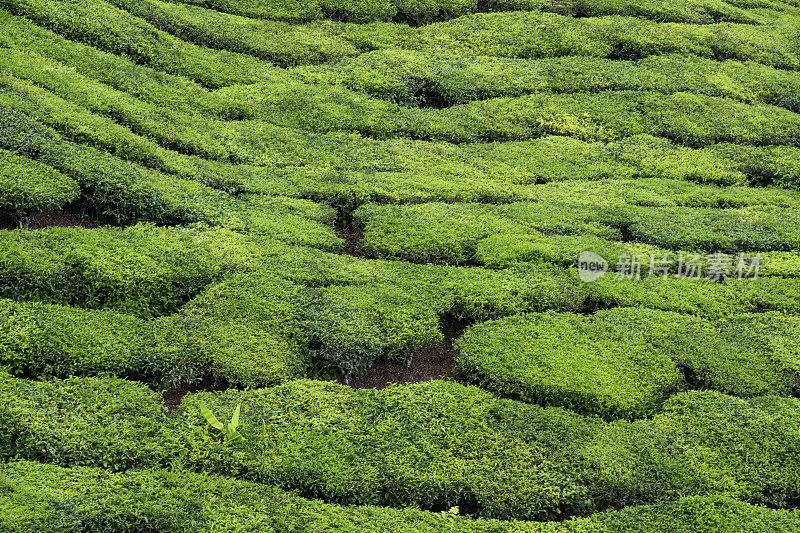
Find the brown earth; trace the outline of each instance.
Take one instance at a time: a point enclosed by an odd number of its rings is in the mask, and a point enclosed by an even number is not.
[[[442,320],[442,326],[444,337],[442,342],[428,346],[414,353],[411,366],[407,367],[403,361],[390,361],[383,359],[375,362],[371,368],[364,372],[351,378],[349,386],[359,389],[368,388],[380,389],[393,384],[403,384],[418,383],[436,379],[460,380],[460,376],[455,367],[456,352],[452,344],[462,333],[466,325],[451,318]],[[344,384],[344,380],[340,377],[339,382]]]
[[[336,227],[336,234],[345,240],[345,247],[338,253],[355,257],[363,257],[365,256],[362,245],[362,241],[364,236],[364,229],[355,224],[350,224],[345,227]]]
[[[30,217],[27,229],[32,230],[43,229],[51,227],[81,227],[91,229],[112,225],[114,223],[109,219],[104,219],[100,217],[93,217],[86,214],[80,207],[72,206],[68,206],[61,209],[44,211],[36,214]],[[18,226],[16,219],[6,214],[0,215],[0,228],[5,230],[16,229]]]

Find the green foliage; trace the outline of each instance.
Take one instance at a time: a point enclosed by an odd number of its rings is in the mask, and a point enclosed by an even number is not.
[[[405,105],[428,106],[456,105],[495,97],[517,97],[534,93],[572,93],[623,90],[653,91],[668,94],[682,91],[730,98],[743,101],[759,101],[798,111],[800,102],[793,97],[800,80],[796,74],[751,62],[720,61],[679,54],[653,56],[634,62],[591,57],[564,57],[537,59],[511,59],[491,56],[459,57],[405,50],[388,49],[370,52],[329,64],[298,69],[309,80],[323,80]]]
[[[11,532],[101,529],[145,531],[157,527],[159,531],[211,531],[238,532],[270,528],[280,532],[301,528],[309,530],[339,530],[421,532],[430,533],[444,531],[511,533],[608,533],[644,527],[649,531],[708,533],[760,533],[770,531],[790,532],[800,521],[795,511],[766,509],[722,497],[689,497],[664,505],[639,507],[596,514],[586,519],[571,519],[561,523],[505,522],[462,517],[450,512],[433,513],[412,509],[399,510],[369,506],[345,507],[302,498],[264,485],[219,477],[161,470],[112,474],[100,469],[86,468],[66,469],[38,463],[18,461],[5,464],[0,471],[0,525]]]
[[[4,211],[12,214],[24,224],[25,217],[40,211],[58,208],[78,198],[79,194],[78,184],[74,181],[48,166],[4,150],[0,150],[0,211]]]
[[[546,261],[568,266],[575,263],[578,253],[589,249],[606,257],[615,257],[622,253],[662,256],[670,251],[739,253],[794,250],[800,245],[794,208],[757,204],[739,209],[721,209],[652,205],[646,204],[675,202],[668,196],[648,195],[646,188],[626,194],[618,189],[603,200],[589,203],[579,193],[592,191],[593,187],[569,185],[562,188],[552,188],[541,194],[541,202],[532,203],[520,202],[507,205],[453,204],[430,203],[407,206],[366,204],[354,212],[354,220],[365,227],[364,248],[369,255],[419,262],[466,264],[478,261],[491,266],[507,266],[518,261]],[[595,190],[602,193],[607,184],[599,184]],[[647,205],[626,205],[626,201],[640,202]],[[679,198],[679,201],[694,202],[699,200]],[[712,201],[725,202],[724,196]],[[736,196],[730,192],[731,202]]]
[[[655,333],[646,330],[657,324],[672,324],[664,331],[659,331],[657,335],[680,335],[685,321],[681,315],[645,310],[621,309],[598,313],[590,317],[568,314],[521,315],[473,326],[458,342],[459,364],[470,377],[491,391],[546,405],[560,405],[579,412],[610,417],[634,417],[652,413],[671,391],[678,389],[681,377],[667,353],[652,344],[651,338]]]
[[[525,59],[571,56],[587,56],[613,59],[634,60],[657,55],[680,54],[745,61],[750,60],[777,68],[796,69],[800,61],[794,46],[796,13],[765,12],[760,24],[665,24],[632,16],[615,15],[595,18],[576,18],[556,14],[514,11],[506,13],[481,13],[417,28],[383,24],[358,25],[329,23],[322,26],[365,50],[404,49],[451,57],[468,57],[489,56]]]
[[[670,249],[709,252],[735,253],[749,251],[784,250],[798,249],[800,239],[796,233],[797,221],[794,217],[796,211],[792,209],[783,209],[771,206],[755,206],[739,209],[654,208],[644,207],[629,210],[631,217],[628,231],[633,239]]]
[[[300,376],[303,368],[299,341],[302,297],[301,287],[268,273],[256,272],[237,274],[212,286],[173,315],[160,318],[149,324],[146,336],[146,358],[148,370],[154,380],[164,387],[186,386],[209,378],[222,382],[249,385],[259,385],[276,383]]]
[[[202,0],[6,0],[0,13],[0,210],[17,219],[78,201],[88,214],[128,228],[0,230],[0,477],[0,529],[15,531],[237,531],[264,530],[531,531],[795,531],[798,478],[800,251],[796,212],[800,209],[800,65],[797,0],[488,0]],[[604,255],[763,254],[759,279],[624,279],[612,273],[592,283],[580,282],[574,259],[584,249]],[[441,380],[369,391],[301,378],[341,373],[345,380],[388,360],[409,363],[449,336],[452,321],[472,325],[458,345],[464,375],[487,390]],[[255,391],[188,394],[182,408],[167,412],[154,388],[266,387]],[[559,520],[564,522],[500,522],[493,519]]]
[[[709,391],[699,391],[675,396],[666,402],[662,411],[651,420],[612,423],[599,432],[593,441],[579,452],[591,466],[592,490],[601,500],[617,505],[627,505],[664,499],[673,499],[691,492],[697,494],[715,494],[786,508],[797,494],[798,472],[796,454],[785,452],[798,446],[797,415],[799,406],[796,398],[761,397],[750,400],[744,400]]]
[[[430,533],[444,531],[528,533],[596,532],[596,529],[572,529],[570,525],[525,523],[479,520],[411,509],[398,510],[376,507],[345,507],[302,498],[269,486],[224,478],[163,470],[112,474],[101,469],[81,468],[65,469],[37,463],[19,461],[4,465],[0,471],[0,527],[10,532],[79,531],[89,530],[146,532],[155,529],[164,532],[208,531],[237,532],[265,530],[280,531],[303,529],[315,531],[338,530],[423,532]]]
[[[793,338],[797,326],[794,317],[773,313],[733,316],[713,321],[676,313],[644,309],[620,308],[597,312],[590,316],[563,314],[521,315],[473,326],[457,343],[459,365],[470,378],[493,392],[540,404],[561,405],[576,411],[610,418],[640,416],[655,412],[667,395],[681,388],[713,389],[730,394],[749,397],[765,394],[790,396],[800,383]]]
[[[260,21],[224,14],[203,8],[153,0],[112,0],[110,3],[148,21],[157,28],[200,46],[250,55],[283,66],[322,62],[358,54],[358,50],[344,40],[333,38],[314,28],[290,25],[285,23]],[[248,73],[252,79],[261,75],[256,72]],[[247,82],[246,78],[238,78],[237,83]]]
[[[796,496],[798,468],[796,455],[785,452],[797,446],[798,399],[767,396],[744,400],[709,391],[681,393],[669,399],[652,419],[608,423],[555,408],[544,408],[496,398],[471,387],[439,380],[407,387],[356,391],[336,384],[298,380],[275,388],[244,392],[239,430],[249,446],[237,450],[210,435],[208,423],[197,413],[200,402],[217,412],[230,412],[243,397],[239,392],[189,394],[176,415],[167,416],[159,398],[144,386],[119,380],[89,378],[47,382],[26,381],[3,375],[0,381],[2,438],[0,448],[3,456],[39,460],[65,466],[99,466],[114,470],[172,464],[302,491],[306,495],[335,502],[437,508],[467,505],[478,516],[537,518],[588,512],[591,508],[674,501],[686,495],[738,498],[785,508]],[[637,509],[610,513],[610,520],[626,520]]]
[[[81,146],[64,140],[57,133],[25,115],[16,111],[0,108],[0,146],[35,159],[61,172],[80,184],[87,204],[99,213],[114,217],[120,222],[143,219],[154,222],[165,223],[202,219],[219,199],[221,194],[199,184],[165,175],[117,158],[94,148]]]
[[[224,423],[220,422],[212,412],[202,402],[199,406],[200,414],[208,423],[213,428],[221,432],[226,440],[233,443],[241,443],[245,442],[244,437],[236,430],[239,426],[241,409],[241,402],[236,406],[230,420]]]
[[[365,227],[364,247],[366,252],[376,256],[397,258],[418,262],[437,262],[459,264],[474,262],[477,242],[493,234],[517,234],[529,231],[545,231],[561,234],[574,234],[585,233],[612,238],[622,239],[619,231],[603,221],[614,221],[615,213],[601,207],[583,204],[573,205],[562,203],[520,203],[506,205],[454,204],[429,203],[409,206],[379,205],[365,205],[354,212],[354,219]]]
[[[374,361],[382,356],[392,359],[404,359],[410,366],[413,353],[427,345],[441,341],[442,335],[439,330],[439,319],[436,307],[427,307],[423,297],[394,286],[373,284],[369,286],[332,286],[319,289],[312,294],[304,319],[304,335],[308,337],[307,344],[313,358],[330,362],[343,373],[345,380],[371,366]]]
[[[285,0],[264,5],[247,0],[200,2],[196,0],[181,0],[185,3],[207,6],[216,10],[256,18],[285,21],[295,23],[313,21],[324,17],[339,20],[363,23],[379,21],[407,22],[412,25],[424,24],[439,20],[447,20],[480,11],[542,11],[571,16],[600,16],[613,14],[639,16],[661,21],[707,24],[722,21],[756,24],[756,18],[748,12],[729,3],[691,0],[678,2],[644,1],[609,2],[605,1],[579,1],[563,2],[548,0],[492,0],[484,4],[471,0],[363,0],[347,3],[330,0]]]
[[[434,382],[409,388],[397,387],[374,391],[355,391],[338,385],[303,381],[296,381],[275,389],[246,393],[241,433],[248,439],[248,452],[241,465],[220,455],[214,455],[215,468],[225,472],[240,471],[247,479],[297,488],[309,495],[339,502],[450,508],[464,499],[471,501],[478,515],[500,517],[547,517],[554,507],[582,505],[582,488],[561,468],[548,462],[536,447],[510,438],[485,426],[486,411],[496,400],[474,389],[444,382]],[[200,401],[222,406],[229,404],[233,397],[227,393],[217,399],[209,395],[193,395],[186,398],[181,409],[192,409]],[[449,431],[450,427],[460,427],[458,432]]]
[[[221,51],[210,50],[182,41],[155,28],[141,19],[131,18],[129,14],[105,2],[63,2],[47,0],[12,0],[4,5],[13,13],[25,17],[70,39],[85,42],[105,51],[126,56],[138,63],[173,74],[185,76],[207,87],[218,87],[236,83],[251,83],[262,79],[260,72],[266,65],[252,57]]]
[[[0,233],[2,283],[0,290],[5,297],[16,299],[32,299],[97,309],[110,309],[144,317],[170,313],[219,277],[226,267],[223,250],[215,250],[194,235],[193,230],[178,228],[158,228],[144,224],[123,229],[105,228],[90,230],[79,228],[55,228],[29,233],[18,231]],[[212,233],[221,245],[228,232],[222,229]]]
[[[165,464],[166,459],[178,443],[178,433],[167,415],[160,396],[143,385],[114,378],[90,378],[47,381],[32,381],[14,378],[0,372],[0,394],[3,400],[0,404],[0,455],[5,459],[17,458],[49,462],[65,466],[80,466],[91,465],[114,471],[122,471],[135,467],[151,467]]]
[[[14,374],[35,377],[51,376],[88,375],[103,373],[127,374],[142,371],[141,352],[143,348],[140,333],[142,322],[132,317],[106,311],[96,311],[53,305],[19,303],[2,299],[0,307],[0,364]]]
[[[708,497],[687,497],[668,504],[634,507],[617,511],[608,512],[597,516],[597,521],[610,531],[640,531],[671,533],[675,532],[688,533],[736,533],[743,532],[754,533],[772,531],[787,533],[796,528],[797,511],[776,510],[752,505],[724,497],[716,496]]]

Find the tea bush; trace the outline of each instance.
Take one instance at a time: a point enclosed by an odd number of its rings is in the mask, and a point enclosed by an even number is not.
[[[318,80],[338,84],[381,98],[407,105],[439,107],[498,97],[517,97],[534,93],[572,93],[623,90],[653,91],[664,93],[688,92],[730,98],[747,102],[759,101],[797,111],[800,104],[793,96],[800,81],[797,74],[751,62],[726,61],[721,62],[706,58],[676,54],[648,57],[636,62],[590,57],[565,57],[534,59],[511,59],[487,56],[469,57],[450,57],[406,50],[377,50],[330,64],[300,68],[299,72],[310,81]]]
[[[0,10],[0,208],[5,222],[0,241],[0,529],[15,531],[461,530],[466,531],[793,531],[798,529],[798,463],[800,256],[795,214],[800,206],[799,3],[761,0],[557,0],[285,0],[259,3],[246,0],[7,0]],[[364,390],[307,378],[348,379],[406,362],[416,377],[433,351],[444,354],[463,327],[469,328],[458,343],[461,377],[483,388],[445,380]],[[707,275],[719,253],[760,257],[759,277],[679,278],[678,260],[696,254]],[[643,280],[612,266],[603,278],[586,284],[575,267],[577,255],[589,249],[611,262],[624,255],[641,257]],[[90,222],[122,227],[25,229],[25,216],[62,207],[80,207]],[[230,440],[211,427],[200,406],[227,421],[240,404],[242,441]],[[674,260],[666,275],[647,279],[650,256]],[[58,217],[36,216],[36,225],[69,224]]]
[[[68,39],[88,43],[104,51],[125,56],[140,64],[173,74],[185,76],[207,87],[218,87],[236,83],[251,83],[261,79],[261,71],[266,65],[253,57],[224,51],[215,51],[185,42],[157,29],[141,19],[133,18],[127,13],[106,2],[78,2],[62,3],[58,1],[22,0],[13,0],[4,5],[11,13],[25,17],[35,23],[57,32]]]
[[[798,239],[795,233],[796,223],[793,219],[794,210],[777,208],[770,206],[756,206],[739,209],[649,208],[636,208],[629,211],[632,215],[628,230],[633,239],[675,250],[680,249],[707,252],[721,252],[730,254],[747,251],[788,250],[798,248]]]
[[[0,211],[12,214],[24,226],[27,217],[38,212],[58,208],[78,198],[80,192],[78,184],[73,180],[48,166],[15,154],[6,150],[0,150]]]
[[[569,314],[521,315],[473,326],[458,342],[459,364],[471,380],[496,393],[542,404],[562,405],[576,411],[608,417],[632,417],[654,412],[667,395],[682,388],[710,389],[745,397],[769,394],[789,396],[800,384],[796,358],[792,354],[792,333],[796,326],[792,318],[779,314],[735,315],[714,322],[687,315],[644,309],[620,308],[599,312],[587,317]]]
[[[708,388],[740,396],[755,396],[763,394],[789,395],[800,386],[797,360],[793,353],[794,333],[797,327],[795,318],[781,313],[768,312],[756,314],[740,314],[713,321],[710,326],[696,332],[687,332],[685,338],[675,337],[662,344],[675,362],[682,366],[690,386],[697,388]]]
[[[182,0],[188,4],[199,4],[216,10],[250,17],[299,23],[317,20],[324,17],[354,22],[395,21],[416,25],[455,18],[481,10],[492,11],[537,11],[552,12],[570,16],[598,16],[614,14],[639,16],[665,21],[701,24],[723,21],[743,23],[756,23],[757,19],[747,11],[725,2],[703,2],[691,1],[666,3],[662,2],[556,2],[548,0],[492,0],[481,6],[475,0],[405,1],[371,1],[361,0],[347,4],[333,0],[302,0],[266,5],[240,0],[233,2],[223,2],[217,1],[200,3],[195,0]]]
[[[112,379],[85,378],[37,383],[4,375],[0,376],[2,456],[41,461],[64,466],[97,466],[116,471],[144,465],[155,467],[172,462],[206,473],[217,473],[292,489],[336,503],[363,503],[398,506],[416,503],[424,508],[446,508],[456,503],[478,516],[548,517],[555,513],[586,512],[589,508],[672,501],[687,495],[745,499],[784,508],[796,497],[797,471],[796,456],[784,452],[797,446],[797,399],[768,396],[744,400],[709,391],[682,393],[671,398],[653,419],[607,423],[558,409],[530,406],[496,398],[471,387],[439,381],[404,387],[357,391],[335,384],[299,380],[278,387],[247,392],[189,394],[177,415],[167,416],[157,396],[141,385]],[[200,401],[223,415],[243,399],[241,431],[248,443],[246,450],[213,437],[197,408]],[[630,509],[610,514],[623,522]]]
[[[669,392],[678,389],[681,376],[668,354],[654,346],[646,329],[657,324],[670,324],[666,331],[657,331],[661,335],[681,335],[685,319],[679,315],[631,309],[623,309],[597,313],[590,317],[568,314],[521,315],[474,326],[458,342],[459,364],[470,377],[492,391],[526,401],[549,405],[560,405],[579,412],[610,417],[633,417],[653,413]]]
[[[454,529],[471,532],[556,533],[570,531],[597,531],[596,526],[584,520],[571,521],[564,525],[476,520],[447,512],[436,513],[411,509],[397,510],[371,506],[345,507],[302,498],[288,492],[264,485],[234,480],[223,477],[165,471],[138,471],[116,474],[101,469],[81,468],[66,469],[38,463],[19,461],[3,465],[0,475],[3,491],[0,506],[0,526],[9,531],[44,531],[112,528],[116,530],[139,531],[155,528],[164,532],[193,531],[254,531],[268,529],[273,531],[351,529],[375,532],[383,531],[426,532],[446,531]],[[773,515],[775,520],[791,520],[791,516]],[[572,529],[585,522],[586,529]]]
[[[234,275],[209,288],[173,315],[160,318],[149,324],[144,338],[145,370],[151,378],[162,387],[186,386],[205,380],[213,380],[242,385],[260,385],[276,383],[301,376],[304,369],[299,341],[301,306],[304,301],[301,287],[265,271]]]
[[[485,426],[484,411],[497,401],[477,390],[439,381],[412,389],[395,388],[373,393],[320,382],[296,381],[283,387],[245,393],[240,430],[249,443],[246,453],[230,448],[231,444],[210,439],[205,421],[201,422],[196,401],[208,403],[215,412],[225,412],[230,394],[217,400],[210,394],[189,395],[182,404],[180,417],[167,416],[156,395],[142,386],[106,378],[44,382],[18,380],[0,375],[3,429],[0,451],[3,456],[45,461],[65,466],[94,465],[120,471],[135,465],[153,467],[174,459],[205,472],[230,473],[231,467],[250,480],[299,489],[311,497],[322,497],[331,502],[395,505],[415,502],[424,508],[450,507],[464,500],[481,516],[547,517],[559,506],[583,506],[585,491],[565,469],[547,461],[545,452]],[[315,425],[338,421],[337,428],[323,434],[315,430]],[[57,423],[54,418],[68,409],[71,424]],[[461,430],[457,435],[447,430],[446,424],[457,422]],[[105,394],[104,409],[88,409]]]
[[[5,373],[0,373],[0,394],[3,400],[0,406],[0,454],[5,460],[17,458],[46,462],[68,467],[76,466],[94,466],[114,471],[123,471],[133,467],[152,467],[164,464],[179,442],[179,434],[173,421],[168,416],[159,395],[141,384],[114,378],[72,378],[64,380],[36,381],[14,378]]]
[[[618,505],[628,505],[656,499],[673,499],[690,492],[694,494],[716,494],[779,507],[789,507],[796,496],[797,478],[796,455],[785,452],[798,446],[797,421],[798,399],[768,396],[745,400],[710,391],[697,391],[677,395],[667,401],[662,411],[651,420],[613,422],[598,432],[593,441],[579,452],[588,462],[594,483],[591,489],[600,499]]]
[[[115,157],[98,149],[83,146],[64,140],[60,135],[24,114],[13,110],[0,108],[0,147],[16,152],[50,166],[79,183],[88,206],[101,214],[116,218],[118,222],[145,220],[161,223],[170,223],[199,220],[205,217],[204,211],[218,202],[220,194],[200,184],[165,175]]]
[[[123,229],[105,228],[90,230],[79,228],[55,228],[28,233],[20,231],[0,232],[2,284],[0,291],[5,298],[28,299],[99,309],[109,309],[145,317],[170,313],[217,279],[229,267],[220,249],[215,250],[200,239],[194,238],[192,230],[179,228],[158,228],[145,224]],[[217,230],[218,241],[225,237],[225,230]]]
[[[694,55],[708,58],[756,62],[782,69],[796,70],[800,62],[794,45],[795,33],[794,13],[766,12],[758,25],[721,23],[704,25],[671,23],[666,24],[631,16],[610,16],[578,18],[546,13],[513,11],[504,13],[481,13],[417,28],[378,23],[363,25],[336,23],[317,23],[333,35],[341,37],[364,50],[403,49],[453,57],[469,57],[488,56],[507,58],[532,59],[567,56],[585,56],[627,60],[635,60],[657,55],[675,54]]]
[[[312,357],[332,363],[344,376],[346,380],[369,367],[382,355],[390,359],[399,359],[410,365],[413,353],[429,344],[441,341],[442,335],[439,329],[439,317],[435,308],[426,308],[413,294],[393,286],[376,284],[368,286],[332,286],[319,289],[311,294],[309,305],[305,312],[304,333]]]
[[[358,50],[348,42],[328,36],[325,32],[310,27],[296,26],[281,22],[259,21],[225,14],[204,8],[154,0],[111,0],[111,4],[149,22],[158,29],[200,46],[255,56],[260,59],[282,66],[329,61],[359,54]],[[257,71],[248,74],[254,78],[261,75]],[[240,78],[241,82],[247,82],[245,78]]]
[[[418,262],[439,262],[457,264],[474,262],[477,242],[494,234],[515,234],[546,231],[558,234],[587,234],[621,240],[621,234],[613,226],[617,217],[616,210],[582,204],[554,203],[519,203],[499,206],[476,204],[451,204],[431,203],[407,206],[379,205],[364,205],[354,212],[354,220],[365,226],[364,243],[365,251],[376,256],[398,258]]]
[[[410,509],[399,510],[367,506],[345,507],[302,498],[268,486],[224,478],[163,470],[130,472],[119,474],[91,468],[67,469],[35,462],[18,461],[4,464],[0,473],[3,489],[0,506],[0,525],[11,532],[107,527],[134,530],[157,526],[160,531],[248,531],[270,527],[279,532],[303,527],[311,530],[356,528],[362,531],[434,532],[439,531],[539,533],[598,533],[627,530],[643,525],[650,531],[690,531],[696,533],[759,533],[769,531],[792,531],[800,521],[796,512],[762,508],[722,497],[687,497],[665,505],[636,507],[622,511],[611,511],[560,523],[508,522],[463,517],[447,512],[436,513]]]
[[[21,303],[0,299],[0,363],[9,371],[17,375],[36,377],[50,376],[89,375],[104,373],[125,374],[134,374],[143,370],[141,329],[142,321],[133,317],[107,311],[96,311],[56,305]]]

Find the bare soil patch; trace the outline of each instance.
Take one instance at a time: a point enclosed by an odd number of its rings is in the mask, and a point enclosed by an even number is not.
[[[51,227],[81,227],[91,229],[108,226],[115,225],[111,219],[89,215],[82,208],[75,206],[67,206],[61,209],[44,211],[31,216],[28,221],[27,229],[32,230],[44,229]],[[8,230],[17,228],[18,224],[15,218],[5,213],[0,214],[0,229]]]
[[[341,254],[348,255],[355,257],[365,257],[362,244],[364,236],[364,229],[356,224],[349,224],[344,227],[337,227],[336,232],[338,236],[345,240],[345,245],[340,252]]]
[[[452,343],[461,335],[466,325],[449,316],[441,320],[444,337],[442,342],[428,346],[414,353],[410,368],[402,361],[379,360],[367,371],[351,378],[349,386],[359,389],[370,388],[379,389],[384,388],[392,384],[403,384],[418,383],[436,379],[444,379],[461,381],[461,377],[455,367],[456,352]],[[344,380],[340,377],[339,382],[344,384]]]

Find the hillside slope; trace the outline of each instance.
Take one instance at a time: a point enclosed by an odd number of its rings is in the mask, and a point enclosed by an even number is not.
[[[800,517],[800,1],[788,0],[0,0],[0,529],[11,531],[690,531],[799,531]]]

